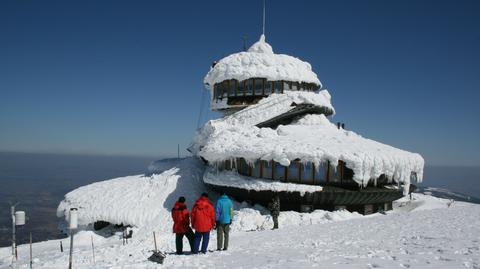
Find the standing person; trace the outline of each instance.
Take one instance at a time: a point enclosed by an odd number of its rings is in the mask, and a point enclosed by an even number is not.
[[[280,198],[278,193],[275,193],[271,201],[268,205],[274,224],[273,230],[274,229],[278,229],[278,219],[280,212]]]
[[[410,184],[409,187],[409,197],[411,201],[412,199],[412,193],[416,191],[417,188],[416,187],[414,184]]]
[[[193,253],[197,255],[201,240],[202,242],[201,252],[205,254],[207,250],[209,239],[210,232],[215,226],[215,214],[213,206],[209,200],[207,193],[203,193],[200,197],[196,202],[192,210],[191,218],[191,222],[195,230],[194,245]]]
[[[217,225],[216,223],[217,231],[217,251],[223,250],[228,250],[230,224],[232,223],[233,215],[233,206],[232,202],[226,194],[224,193],[218,200],[216,204],[216,217]]]
[[[190,227],[189,213],[185,203],[185,199],[182,195],[178,200],[173,207],[171,215],[174,222],[173,231],[176,235],[176,254],[183,254],[183,238],[185,234],[189,242],[191,251],[193,252],[194,242],[194,235],[192,230]]]

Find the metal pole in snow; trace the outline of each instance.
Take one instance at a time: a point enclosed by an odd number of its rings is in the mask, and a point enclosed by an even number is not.
[[[178,143],[177,145],[177,156],[179,160],[180,158],[180,148]]]
[[[15,205],[12,205],[11,208],[12,226],[12,255],[15,256],[16,252],[15,250],[16,248],[15,229],[15,213],[14,215],[15,209]]]
[[[157,252],[157,248],[156,235],[154,230],[153,234],[154,240],[155,252]]]
[[[32,234],[30,231],[30,269],[34,268],[33,267],[32,252]]]
[[[67,268],[72,269],[72,264],[73,248],[73,243],[74,233],[72,229],[70,229],[70,242],[69,259],[69,267]]]

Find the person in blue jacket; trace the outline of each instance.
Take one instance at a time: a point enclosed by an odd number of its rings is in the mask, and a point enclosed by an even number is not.
[[[226,194],[223,194],[218,200],[215,208],[217,235],[217,251],[223,250],[228,250],[229,236],[230,224],[232,223],[233,217],[233,206],[232,202]]]

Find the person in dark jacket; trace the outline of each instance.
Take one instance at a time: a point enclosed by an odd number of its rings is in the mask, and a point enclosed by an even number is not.
[[[217,224],[216,222],[217,234],[217,251],[223,250],[228,250],[230,224],[232,223],[233,215],[233,206],[232,202],[226,194],[223,194],[218,200],[216,204],[216,218]]]
[[[279,194],[274,194],[274,195],[271,201],[268,205],[274,224],[273,230],[274,229],[278,229],[278,219],[280,212],[280,199]]]
[[[215,227],[215,214],[213,206],[209,200],[207,193],[203,193],[200,198],[196,201],[191,214],[191,222],[195,230],[194,245],[193,254],[199,253],[198,252],[201,240],[202,242],[201,252],[206,253],[208,247],[210,231]]]
[[[173,208],[171,213],[174,223],[173,227],[173,231],[176,235],[176,254],[183,254],[183,238],[185,234],[189,242],[191,251],[193,252],[194,242],[194,234],[190,226],[189,212],[186,206],[184,197],[179,197],[178,201],[175,204]]]

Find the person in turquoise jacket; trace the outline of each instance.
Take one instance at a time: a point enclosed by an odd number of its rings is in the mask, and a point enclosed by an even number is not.
[[[216,204],[215,212],[217,224],[216,223],[217,231],[217,251],[223,250],[228,250],[229,236],[230,224],[232,223],[233,217],[233,206],[232,202],[226,194],[223,194],[218,200]]]

